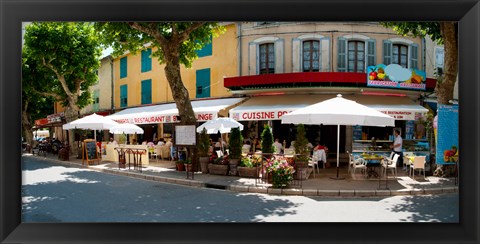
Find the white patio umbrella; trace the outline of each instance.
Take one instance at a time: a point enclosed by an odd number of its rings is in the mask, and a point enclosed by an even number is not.
[[[204,128],[207,130],[207,134],[215,134],[219,132],[222,134],[225,133],[230,133],[231,129],[234,128],[238,128],[243,131],[244,126],[240,123],[230,118],[215,118],[217,119],[210,120],[201,125],[201,126],[197,127],[197,132],[200,133]],[[221,145],[223,152],[223,142]]]
[[[119,124],[118,123],[110,119],[100,115],[94,113],[92,114],[84,117],[63,125],[62,127],[66,130],[71,129],[85,129],[94,130],[94,137],[96,141],[96,130],[104,130],[109,129],[114,126]]]
[[[140,127],[134,124],[128,123],[124,123],[111,127],[109,130],[110,133],[115,134],[143,134],[144,132],[144,130]]]
[[[360,104],[354,101],[342,98],[342,94],[338,94],[337,97],[296,110],[281,117],[282,124],[314,124],[337,125],[337,179],[342,179],[338,177],[339,159],[340,125],[351,125],[374,126],[379,126],[383,127],[388,126],[394,126],[394,118],[376,110]]]

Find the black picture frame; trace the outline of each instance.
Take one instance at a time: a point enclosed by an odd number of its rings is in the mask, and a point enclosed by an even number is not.
[[[417,243],[422,242],[441,243],[478,243],[479,187],[478,147],[479,143],[479,78],[480,8],[478,0],[395,0],[389,1],[319,0],[210,0],[192,1],[184,0],[98,1],[90,0],[72,1],[52,0],[24,1],[0,0],[1,31],[0,90],[0,242],[5,243],[189,243],[359,243],[381,242],[386,243]],[[209,223],[202,224],[192,223],[179,224],[169,223],[154,224],[150,223],[61,223],[55,224],[21,223],[21,32],[21,21],[139,21],[167,20],[175,21],[196,20],[225,21],[257,21],[261,20],[298,21],[378,21],[384,20],[409,21],[459,21],[459,81],[459,125],[460,158],[465,164],[460,166],[460,224],[412,223],[255,223],[231,224]]]

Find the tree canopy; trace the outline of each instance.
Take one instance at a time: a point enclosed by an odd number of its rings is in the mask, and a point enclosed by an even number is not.
[[[37,81],[41,87],[46,87],[40,93],[45,96],[53,97],[56,101],[61,103],[64,107],[75,106],[82,108],[90,103],[90,96],[89,87],[95,83],[98,79],[97,71],[100,65],[99,59],[101,52],[101,46],[92,24],[88,23],[54,22],[44,22],[38,23],[36,22],[26,27],[25,40],[25,44],[24,48],[32,61],[36,63],[37,72],[50,79],[41,79]]]
[[[126,50],[134,53],[143,49],[149,44],[152,49],[152,56],[157,58],[160,64],[165,64],[165,74],[181,117],[181,123],[188,124],[194,124],[196,120],[189,97],[188,91],[185,87],[181,78],[180,69],[181,64],[188,68],[192,65],[193,61],[198,57],[196,51],[212,41],[212,38],[222,34],[225,28],[217,23],[201,22],[100,22],[95,24],[95,28],[102,36],[104,45],[113,47],[113,56],[122,56]]]

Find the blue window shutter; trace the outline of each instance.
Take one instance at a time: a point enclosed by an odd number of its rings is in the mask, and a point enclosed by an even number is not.
[[[376,40],[374,39],[371,39],[367,40],[367,67],[370,66],[375,66],[376,64]]]
[[[210,34],[210,42],[204,46],[203,47],[202,49],[198,50],[196,50],[197,56],[200,57],[211,56],[212,54],[212,37]]]
[[[337,60],[337,68],[338,72],[346,72],[346,67],[347,67],[346,63],[347,55],[347,41],[345,38],[341,37],[339,37],[337,47],[338,45]]]
[[[120,59],[120,78],[124,78],[127,77],[127,57],[124,57]]]
[[[151,104],[152,102],[152,80],[150,79],[146,80],[141,81],[141,103],[144,104]]]
[[[120,88],[120,107],[127,107],[128,103],[128,86],[126,85],[121,85]]]
[[[383,43],[383,64],[388,65],[392,63],[392,42],[387,40],[384,40]]]
[[[411,44],[410,46],[409,67],[409,68],[414,69],[418,69],[418,45],[416,44]]]
[[[146,72],[151,71],[152,64],[152,60],[150,56],[151,56],[151,49],[141,50],[141,72]]]
[[[196,73],[196,98],[201,98],[210,97],[210,77],[211,73],[210,68],[206,69],[197,70]]]

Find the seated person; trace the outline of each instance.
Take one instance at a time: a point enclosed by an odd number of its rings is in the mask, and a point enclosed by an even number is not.
[[[274,148],[275,146],[275,153],[279,154],[282,153],[283,145],[280,143],[278,138],[276,138],[274,143],[273,144]]]
[[[246,153],[250,152],[251,148],[250,141],[246,141],[244,145],[242,147],[242,153]]]

